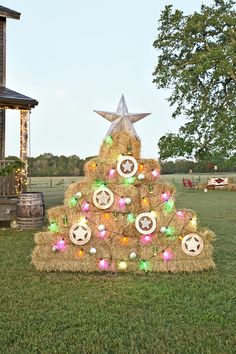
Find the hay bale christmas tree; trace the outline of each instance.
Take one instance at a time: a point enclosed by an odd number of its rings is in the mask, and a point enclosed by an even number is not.
[[[214,236],[213,232],[199,228],[195,212],[186,209],[176,210],[174,205],[175,197],[175,189],[173,185],[159,182],[160,168],[158,162],[152,159],[140,159],[140,152],[141,143],[134,128],[133,124],[149,114],[129,114],[123,95],[116,113],[96,111],[100,115],[112,122],[111,126],[101,146],[99,156],[87,162],[85,166],[85,181],[71,184],[66,192],[64,205],[53,208],[48,211],[49,231],[38,232],[35,236],[36,245],[32,257],[33,263],[39,271],[81,271],[85,272],[102,271],[143,273],[148,271],[159,272],[200,271],[214,266],[211,241]]]

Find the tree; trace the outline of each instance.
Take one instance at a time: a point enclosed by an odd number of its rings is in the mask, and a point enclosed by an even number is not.
[[[189,15],[184,15],[182,11],[172,9],[172,5],[166,6],[159,19],[158,36],[153,45],[158,51],[158,63],[153,74],[157,88],[168,88],[172,90],[169,99],[170,105],[174,106],[173,119],[182,114],[186,116],[188,122],[180,128],[177,134],[168,133],[160,138],[158,145],[160,149],[160,157],[164,159],[177,156],[192,157],[198,160],[205,159],[213,160],[220,157],[228,158],[236,153],[236,19],[235,2],[231,0],[214,0],[214,4],[210,6],[202,5],[200,11]]]

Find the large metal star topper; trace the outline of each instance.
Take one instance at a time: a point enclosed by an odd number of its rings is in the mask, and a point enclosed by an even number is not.
[[[111,135],[117,132],[124,131],[129,133],[139,139],[134,127],[133,124],[134,123],[142,119],[152,113],[129,113],[128,110],[125,100],[124,95],[122,95],[116,112],[100,111],[95,110],[93,111],[97,113],[112,123],[107,133],[107,135]]]

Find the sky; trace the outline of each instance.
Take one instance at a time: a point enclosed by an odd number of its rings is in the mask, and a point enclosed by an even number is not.
[[[152,74],[157,63],[157,53],[152,44],[157,36],[158,19],[165,5],[172,4],[174,8],[182,10],[186,14],[200,10],[202,1],[178,0],[48,0],[2,0],[1,5],[22,13],[20,21],[7,19],[7,87],[38,100],[40,104],[31,112],[30,125],[30,156],[37,156],[44,153],[51,153],[55,155],[77,155],[81,158],[97,155],[101,144],[111,124],[92,110],[116,111],[121,96],[123,93],[130,113],[153,113],[135,124],[135,128],[142,142],[142,158],[158,158],[158,149],[157,144],[160,137],[168,132],[177,132],[184,119],[172,120],[171,115],[173,110],[169,105],[167,99],[171,91],[166,90],[158,90],[153,82]],[[6,156],[11,155],[19,156],[19,112],[8,110],[6,121]],[[212,0],[203,0],[204,4],[212,4]]]

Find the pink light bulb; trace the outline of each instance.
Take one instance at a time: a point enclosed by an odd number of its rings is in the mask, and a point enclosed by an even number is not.
[[[104,259],[102,259],[100,260],[98,265],[100,270],[107,270],[109,266],[108,260]]]
[[[89,211],[90,207],[90,206],[88,202],[84,202],[82,205],[82,210],[85,212]]]
[[[119,207],[122,209],[124,209],[126,204],[125,201],[125,200],[122,196],[119,201]]]
[[[184,212],[179,210],[179,211],[176,212],[176,215],[180,218],[182,218],[180,219],[184,218]]]
[[[99,238],[104,239],[106,235],[106,230],[103,230],[99,232]]]
[[[171,250],[170,249],[166,249],[163,253],[162,256],[164,261],[169,261],[173,258],[173,254]]]
[[[109,172],[109,177],[112,178],[114,177],[115,173],[115,169],[113,168],[111,168]]]
[[[159,176],[159,172],[156,170],[152,170],[152,173],[153,177],[158,177]]]
[[[55,246],[56,246],[58,250],[64,250],[66,245],[65,242],[65,241],[63,238],[61,239],[57,241],[56,240]]]
[[[162,202],[163,200],[164,202],[169,200],[170,196],[169,192],[163,192],[161,195]]]
[[[152,238],[152,236],[150,235],[142,235],[140,240],[142,244],[147,244],[151,242]]]

